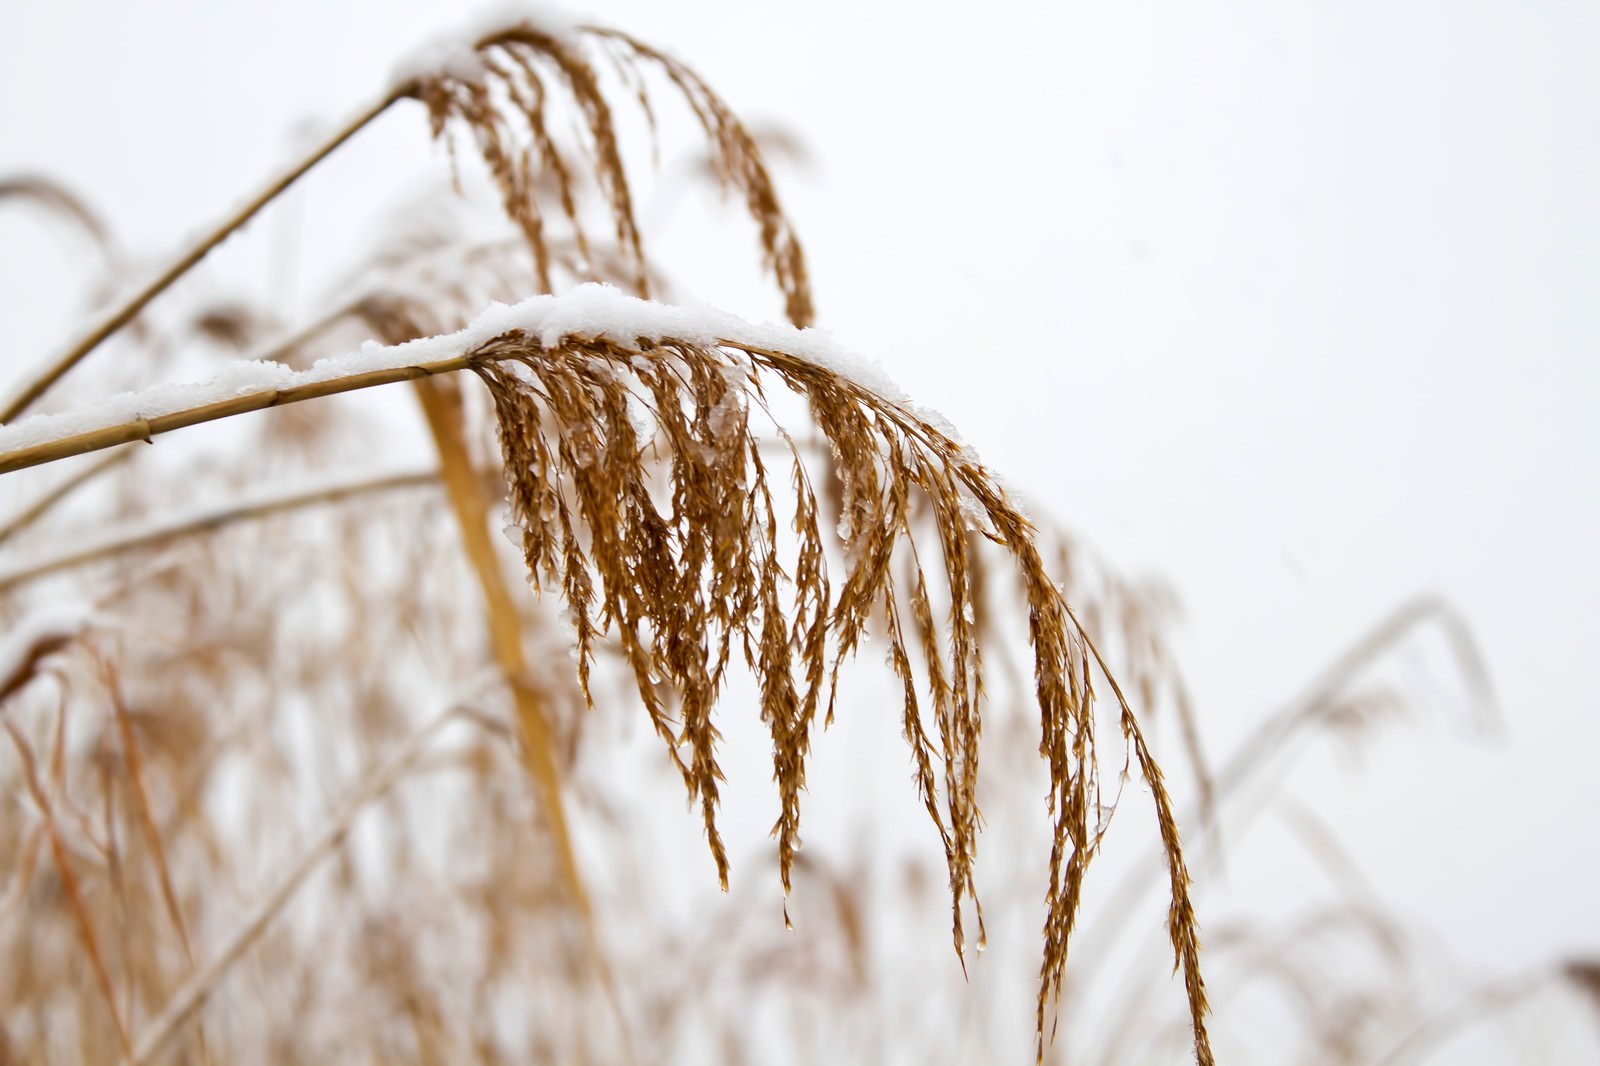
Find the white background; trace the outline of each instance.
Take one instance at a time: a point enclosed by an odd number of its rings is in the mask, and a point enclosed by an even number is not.
[[[1295,791],[1335,823],[1386,899],[1487,973],[1600,950],[1600,786],[1600,626],[1600,435],[1595,429],[1600,331],[1600,8],[1584,3],[992,3],[983,5],[686,3],[606,3],[579,14],[625,29],[690,61],[744,116],[781,121],[805,143],[813,163],[780,175],[811,260],[821,322],[849,347],[876,356],[914,397],[946,414],[992,466],[1126,570],[1164,576],[1186,607],[1179,648],[1216,756],[1403,598],[1422,592],[1444,595],[1464,612],[1485,653],[1505,726],[1487,745],[1471,739],[1448,692],[1424,723],[1387,734],[1361,761],[1312,762]],[[460,15],[449,3],[12,4],[0,44],[0,170],[54,174],[99,207],[134,254],[157,257],[252,189],[314,126],[336,121],[382,89],[395,58]],[[417,108],[388,117],[221,257],[222,276],[269,277],[288,301],[313,299],[320,283],[274,267],[319,242],[369,235],[373,210],[445,168]],[[0,365],[8,377],[42,356],[74,319],[82,255],[24,214],[0,210]],[[695,293],[753,317],[775,317],[777,304],[754,289]]]

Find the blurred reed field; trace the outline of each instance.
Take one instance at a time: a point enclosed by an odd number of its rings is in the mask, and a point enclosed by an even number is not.
[[[1443,703],[1470,728],[1493,728],[1493,701],[1469,633],[1446,602],[1404,603],[1234,751],[1216,756],[1169,647],[1173,605],[1157,585],[1127,579],[1000,481],[940,418],[901,394],[881,370],[817,333],[806,261],[772,174],[797,149],[778,131],[752,131],[691,67],[618,30],[532,18],[477,26],[402,63],[391,89],[157,272],[133,271],[109,221],[48,176],[0,177],[0,211],[27,210],[86,247],[84,329],[35,370],[15,375],[0,418],[0,685],[6,753],[0,760],[0,1063],[515,1062],[1423,1061],[1465,1027],[1492,1025],[1525,1052],[1600,1007],[1600,962],[1579,956],[1527,974],[1473,976],[1373,894],[1331,827],[1280,787],[1304,752],[1333,736],[1361,743],[1391,721],[1425,714],[1393,652],[1430,640],[1461,696]],[[215,297],[203,285],[205,255],[370,125],[403,108],[424,109],[455,187],[386,215],[317,316],[297,321],[264,296]],[[788,325],[760,326],[682,302],[642,220],[671,187],[664,175],[694,174],[749,220],[740,254],[769,285]],[[1268,819],[1311,873],[1313,902],[1272,913],[1230,906],[1228,886]]]

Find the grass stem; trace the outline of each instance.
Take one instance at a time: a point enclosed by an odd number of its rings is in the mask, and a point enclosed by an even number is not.
[[[51,386],[113,334],[128,324],[138,313],[285,190],[401,98],[398,93],[392,93],[352,118],[224,219],[219,224],[177,255],[156,277],[99,315],[78,337],[43,369],[22,385],[0,410],[0,423],[10,423],[25,413]]]

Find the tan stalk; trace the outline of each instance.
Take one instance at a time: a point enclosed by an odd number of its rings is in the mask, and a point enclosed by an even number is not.
[[[396,90],[358,114],[325,139],[309,153],[222,220],[217,226],[178,254],[170,264],[148,283],[101,314],[85,331],[41,371],[23,384],[0,412],[0,423],[10,423],[26,412],[43,393],[109,337],[128,324],[145,307],[301,177],[404,96]]]
[[[460,387],[453,379],[421,379],[414,386],[439,453],[441,474],[467,557],[483,593],[492,653],[514,696],[525,764],[535,782],[555,840],[564,881],[587,923],[592,912],[573,851],[547,714],[530,682],[522,640],[521,621],[489,534],[490,504],[467,454],[460,408]]]
[[[140,440],[148,442],[157,435],[186,427],[250,412],[355,390],[462,370],[468,366],[468,356],[460,355],[446,359],[404,367],[356,373],[347,376],[281,389],[270,389],[145,419],[138,419],[0,454],[0,474],[27,468]]]
[[[548,712],[532,682],[523,646],[521,621],[489,533],[491,502],[469,457],[459,384],[453,377],[420,378],[413,384],[440,457],[440,472],[469,563],[477,577],[483,595],[492,652],[512,694],[522,743],[520,748],[525,767],[535,782],[551,831],[565,888],[581,919],[590,956],[614,1017],[627,1061],[633,1061],[632,1045],[609,964],[602,950],[590,900],[572,844]]]

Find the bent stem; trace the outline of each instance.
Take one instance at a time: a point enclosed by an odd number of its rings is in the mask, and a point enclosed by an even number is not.
[[[521,621],[488,531],[491,503],[469,457],[461,410],[461,390],[455,378],[440,377],[415,380],[414,388],[433,437],[440,460],[440,473],[468,561],[482,591],[492,652],[514,700],[523,763],[535,786],[549,825],[563,881],[583,926],[590,957],[614,1015],[628,1062],[633,1060],[631,1041],[607,959],[602,951],[590,898],[573,848],[547,706],[532,682],[523,644]]]
[[[555,760],[546,710],[530,684],[521,634],[521,623],[488,532],[489,505],[466,452],[461,423],[459,388],[454,381],[421,379],[414,386],[437,448],[442,478],[468,558],[483,593],[493,654],[514,696],[526,767],[537,784],[559,853],[563,877],[575,903],[587,919],[591,909],[573,853],[561,793],[560,772]]]
[[[97,985],[112,1023],[123,1059],[131,1063],[135,1061],[133,1047],[126,1022],[117,1005],[117,999],[104,956],[57,820],[55,809],[39,777],[37,761],[21,730],[9,718],[0,722],[9,735],[20,760],[26,787],[41,816],[57,871],[61,891],[66,897],[77,924],[80,938],[88,955]]]
[[[182,252],[151,281],[103,313],[44,369],[22,385],[0,412],[0,423],[10,423],[26,412],[43,393],[108,338],[129,323],[144,308],[289,187],[405,95],[397,89],[356,115],[298,161]]]
[[[466,369],[470,363],[467,354],[403,367],[357,372],[344,376],[278,389],[268,389],[148,418],[141,418],[0,453],[0,474],[49,463],[74,455],[85,454],[136,441],[150,442],[154,436],[175,430],[254,411],[352,391]]]

